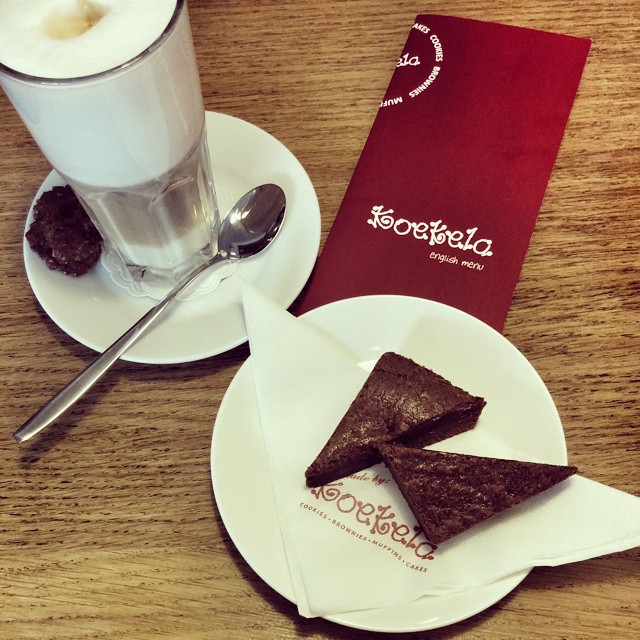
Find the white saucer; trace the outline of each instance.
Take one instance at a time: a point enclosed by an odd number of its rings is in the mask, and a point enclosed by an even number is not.
[[[250,189],[262,183],[276,183],[284,189],[287,201],[286,217],[279,236],[264,253],[241,262],[235,272],[211,293],[177,303],[154,329],[129,350],[123,359],[135,362],[161,364],[193,361],[222,353],[246,341],[247,337],[241,305],[240,278],[246,279],[285,309],[292,303],[307,281],[317,257],[320,239],[320,215],[318,201],[310,178],[293,154],[280,142],[260,128],[231,116],[208,112],[206,116],[207,132],[213,171],[222,206],[229,206]],[[66,333],[88,347],[101,352],[156,303],[150,297],[134,297],[115,284],[100,263],[85,276],[75,278],[49,269],[31,249],[25,239],[23,249],[26,272],[33,291],[46,313]],[[66,183],[54,170],[43,183],[34,201],[46,190]],[[26,225],[27,230],[33,218],[30,210]]]
[[[543,382],[526,358],[500,334],[474,317],[445,305],[421,299],[399,296],[369,296],[338,301],[311,311],[302,317],[349,346],[362,362],[376,360],[384,351],[397,351],[426,365],[465,388],[471,388],[488,400],[482,418],[482,428],[488,437],[534,460],[556,464],[567,464],[567,455],[563,430],[555,405]],[[251,357],[235,376],[224,397],[216,417],[211,450],[211,473],[217,507],[230,537],[246,561],[267,584],[291,602],[294,598],[269,477],[269,464],[265,453],[256,398]],[[405,605],[333,615],[327,619],[342,625],[365,630],[388,632],[416,632],[446,626],[470,617],[486,609],[514,589],[529,574],[526,569],[481,588],[446,596],[427,596]],[[454,438],[436,445],[439,450],[455,450]]]

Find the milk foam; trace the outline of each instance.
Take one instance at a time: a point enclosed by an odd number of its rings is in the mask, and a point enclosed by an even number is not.
[[[0,0],[0,62],[17,71],[31,75],[59,79],[85,76],[113,68],[135,57],[155,41],[168,24],[175,9],[176,0]]]
[[[174,28],[159,48],[134,64],[108,74],[59,84],[34,82],[0,73],[0,83],[46,157],[63,176],[79,183],[107,188],[125,188],[155,179],[175,167],[198,144],[204,125],[204,112],[186,3]],[[83,35],[53,44],[76,48],[74,41],[89,40],[97,33],[96,42],[102,42],[99,30],[110,28],[109,49],[119,53],[106,66],[129,59],[131,52],[139,53],[163,31],[175,6],[175,0],[100,0],[103,7],[110,6],[110,11]],[[0,0],[0,8],[19,4],[34,23],[35,10],[29,10],[31,4],[52,6],[64,3],[75,8],[75,0]],[[130,43],[129,36],[136,31],[134,16],[143,24],[148,37],[125,54],[120,40]],[[156,7],[165,7],[164,15],[151,34],[150,23]],[[99,67],[84,66],[85,70],[96,71]],[[126,15],[128,19],[121,23],[118,15]],[[0,14],[1,31],[6,31]],[[138,4],[145,9],[140,14]],[[44,12],[36,14],[42,19]]]

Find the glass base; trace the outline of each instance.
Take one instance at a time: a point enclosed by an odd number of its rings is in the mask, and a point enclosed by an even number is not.
[[[107,272],[114,283],[135,297],[149,297],[159,301],[174,287],[177,282],[173,282],[152,272],[148,269],[143,270],[142,277],[135,279],[132,273],[115,251],[104,249],[101,256],[101,265]],[[237,262],[228,261],[220,264],[213,268],[210,273],[205,274],[186,290],[178,296],[178,300],[190,300],[202,295],[213,292],[223,279],[233,274],[237,266]]]
[[[184,262],[179,265],[166,269],[150,266],[145,266],[129,263],[119,256],[120,261],[133,281],[142,283],[146,282],[151,283],[157,282],[172,287],[177,284],[196,268],[205,262],[213,258],[214,252],[211,245],[207,245]],[[112,252],[117,254],[117,252],[112,250]]]

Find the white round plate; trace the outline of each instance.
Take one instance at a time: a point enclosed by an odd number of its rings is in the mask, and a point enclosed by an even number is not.
[[[501,335],[484,323],[461,311],[432,301],[402,296],[370,296],[339,301],[311,311],[301,317],[346,343],[363,362],[375,360],[385,351],[399,351],[488,400],[482,416],[482,428],[489,436],[532,459],[555,464],[566,464],[567,456],[563,430],[555,405],[543,382],[524,356]],[[246,561],[265,582],[287,599],[293,602],[293,593],[277,518],[261,431],[250,357],[238,371],[222,401],[214,426],[211,454],[212,481],[218,510],[232,540]],[[529,572],[522,571],[484,587],[447,596],[427,596],[405,605],[333,615],[327,619],[340,624],[360,629],[385,632],[414,632],[442,627],[468,618],[486,609],[514,589]]]
[[[241,303],[240,278],[244,278],[285,309],[292,303],[307,281],[317,257],[320,239],[320,215],[318,201],[310,178],[293,154],[280,142],[260,128],[231,116],[208,112],[206,116],[207,134],[216,188],[230,206],[246,192],[260,184],[275,183],[283,188],[287,201],[285,221],[278,237],[264,253],[241,262],[233,275],[224,280],[214,292],[176,303],[158,325],[127,352],[123,359],[135,362],[161,364],[193,361],[219,354],[243,343],[247,339]],[[26,272],[33,291],[46,313],[66,333],[88,347],[101,352],[157,302],[150,297],[135,297],[114,283],[100,263],[85,276],[76,278],[48,269],[44,262],[32,251],[25,240],[23,249]],[[34,201],[45,191],[65,182],[56,172],[51,172],[42,185]],[[30,210],[26,228],[31,224],[33,214]]]

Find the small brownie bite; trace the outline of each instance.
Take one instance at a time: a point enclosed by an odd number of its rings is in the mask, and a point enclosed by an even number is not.
[[[101,251],[101,237],[70,186],[56,187],[42,194],[34,208],[34,219],[26,234],[26,238],[32,250],[42,258],[50,269],[60,271],[68,275],[79,276],[86,274],[98,261]]]

